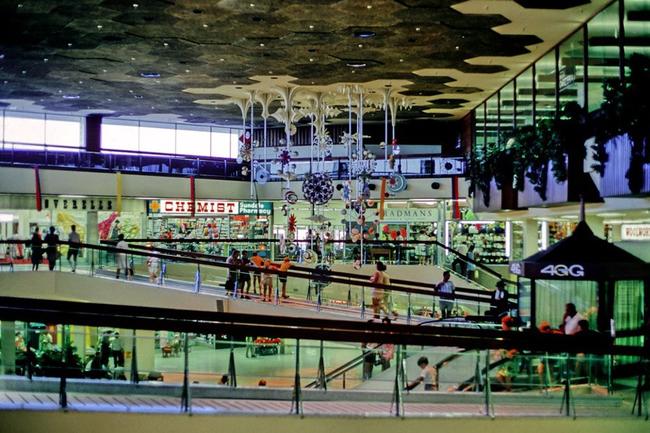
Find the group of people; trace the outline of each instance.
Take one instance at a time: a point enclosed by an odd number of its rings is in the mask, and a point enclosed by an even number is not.
[[[261,295],[264,302],[271,302],[274,291],[273,280],[276,273],[275,271],[279,271],[278,278],[281,288],[281,298],[286,299],[290,297],[287,294],[287,277],[286,273],[293,265],[289,257],[285,257],[280,264],[271,262],[271,260],[262,258],[257,252],[253,252],[249,259],[248,251],[240,252],[234,248],[225,263],[229,265],[225,286],[227,295],[247,298],[250,296],[251,282],[251,273],[252,275],[252,293],[255,295]]]
[[[43,258],[44,251],[48,262],[49,271],[54,271],[59,254],[58,248],[60,241],[59,235],[56,232],[56,228],[52,225],[43,239],[42,237],[39,228],[35,228],[30,241],[31,255],[32,271],[38,271],[41,262]],[[68,247],[67,259],[70,265],[72,272],[76,272],[77,260],[80,250],[81,240],[79,235],[76,230],[76,226],[72,224],[70,233],[68,235],[69,249]]]

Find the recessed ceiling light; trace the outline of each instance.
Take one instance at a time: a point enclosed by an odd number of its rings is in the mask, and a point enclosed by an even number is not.
[[[102,25],[98,25],[96,26],[98,30],[100,30],[104,27]]]
[[[353,70],[350,72],[354,74],[354,73],[357,71],[353,69]]]
[[[456,46],[455,49],[458,50],[461,48],[458,46]]]
[[[360,31],[355,31],[353,34],[354,37],[365,39],[371,38],[377,35],[376,34],[376,33],[372,31],[368,30],[358,30]]]
[[[363,48],[363,44],[358,44],[359,49],[360,48]]]
[[[415,30],[419,32],[421,29],[420,27],[416,27]]]
[[[166,41],[165,43],[164,41],[163,46],[168,47],[169,45]]]
[[[1,60],[5,58],[5,54],[0,54],[0,60]]]
[[[367,66],[367,64],[363,62],[348,62],[346,65],[353,68],[362,68]]]
[[[250,3],[249,5],[252,9],[253,7],[254,9],[255,5],[254,3]]]
[[[83,81],[81,80],[77,83],[82,84],[83,84]]]
[[[148,72],[141,72],[140,75],[141,77],[146,78],[160,78],[160,74],[156,72],[146,71]]]
[[[404,62],[404,59],[400,58],[399,61],[400,62]]]
[[[205,24],[204,22],[203,26],[204,28],[208,28],[208,24]]]
[[[137,59],[135,57],[131,57],[131,61],[135,61]]]
[[[313,81],[310,83],[313,85],[316,83]]]
[[[220,62],[224,62],[226,60],[224,58],[220,58],[219,60]]]
[[[43,58],[43,62],[47,63],[49,60],[48,58]]]
[[[259,45],[260,47],[264,47],[266,45],[264,43],[260,43]]]
[[[312,30],[314,29],[314,25],[309,25],[309,29],[313,29]]]
[[[190,73],[190,71],[191,70],[187,69],[186,68],[185,73]]]
[[[234,81],[231,83],[236,84],[237,84],[237,81]]]
[[[63,95],[62,97],[63,99],[67,99],[71,100],[74,99],[78,99],[81,97],[78,95]]]
[[[309,58],[309,61],[312,62],[314,61],[314,58]]]
[[[67,43],[68,48],[69,47],[72,47],[72,43]]]
[[[139,4],[135,3],[133,3],[132,6],[134,8],[138,8],[139,6]]]
[[[268,73],[270,75],[272,75],[273,72],[269,70]]]
[[[372,9],[372,5],[369,4],[365,7],[367,7],[367,9]]]

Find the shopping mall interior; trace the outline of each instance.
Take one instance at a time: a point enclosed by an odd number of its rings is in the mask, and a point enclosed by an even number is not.
[[[7,0],[0,2],[0,260],[0,432],[143,431],[238,431],[262,428],[269,432],[384,431],[403,429],[578,431],[649,431],[650,368],[650,0],[175,0]]]

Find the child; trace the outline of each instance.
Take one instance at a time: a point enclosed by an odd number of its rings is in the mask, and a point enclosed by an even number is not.
[[[290,297],[286,294],[287,279],[286,272],[291,268],[292,264],[288,256],[286,256],[280,266],[279,271],[286,273],[279,276],[279,280],[282,285],[281,288],[281,298],[286,299]]]
[[[271,261],[267,259],[264,263],[264,266],[262,270],[261,281],[263,302],[271,302],[271,296],[273,292],[273,274],[266,272],[268,270],[272,270],[277,268],[271,263]]]
[[[436,389],[437,375],[437,370],[434,368],[429,366],[429,362],[427,357],[422,356],[418,360],[417,364],[422,369],[417,379],[410,383],[405,389],[409,391],[413,389],[420,383],[424,383],[424,391],[431,391]]]

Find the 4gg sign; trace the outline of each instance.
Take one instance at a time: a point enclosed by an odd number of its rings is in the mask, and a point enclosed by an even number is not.
[[[542,274],[547,275],[553,277],[569,277],[580,278],[585,276],[585,270],[583,266],[578,264],[567,265],[563,264],[550,264],[538,271]]]

